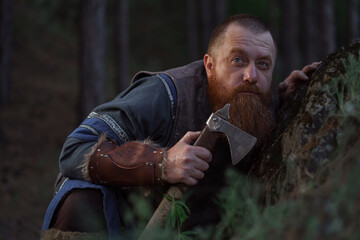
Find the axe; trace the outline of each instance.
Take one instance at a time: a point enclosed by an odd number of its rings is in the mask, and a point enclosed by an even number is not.
[[[227,137],[230,148],[232,163],[234,165],[240,162],[253,147],[258,139],[229,123],[229,112],[230,104],[226,104],[224,107],[214,113],[212,113],[206,123],[206,127],[202,131],[200,135],[194,144],[196,146],[200,146],[210,150],[212,150],[220,136],[224,133]],[[140,238],[141,239],[145,236],[147,232],[155,226],[164,226],[166,222],[167,217],[171,210],[172,204],[168,199],[164,198],[161,202],[148,223]],[[178,184],[170,187],[166,194],[172,196],[176,199],[181,199],[188,187],[183,184]]]

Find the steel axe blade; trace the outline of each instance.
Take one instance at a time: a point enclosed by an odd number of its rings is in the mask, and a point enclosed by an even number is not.
[[[225,134],[229,143],[231,155],[232,163],[234,165],[238,163],[248,154],[255,144],[257,140],[255,137],[245,132],[239,128],[229,123],[229,118],[230,120],[229,114],[230,104],[226,104],[225,106],[214,113],[210,116],[207,122],[208,127],[211,132],[220,132]]]

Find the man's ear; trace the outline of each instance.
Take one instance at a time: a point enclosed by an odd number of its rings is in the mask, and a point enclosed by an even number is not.
[[[213,72],[214,62],[213,63],[214,59],[208,54],[205,54],[204,57],[204,64],[208,78],[209,80],[209,76],[210,78]]]

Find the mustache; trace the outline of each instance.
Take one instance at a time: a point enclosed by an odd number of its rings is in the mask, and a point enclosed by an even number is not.
[[[229,100],[230,102],[230,99],[243,99],[241,100],[250,99],[257,99],[261,101],[264,106],[270,106],[271,104],[272,94],[271,87],[266,93],[260,90],[260,89],[257,85],[253,84],[246,84],[238,86],[231,92]],[[249,92],[254,94],[254,96],[245,96],[240,93],[244,93],[245,92]]]
[[[238,86],[233,90],[234,95],[235,94],[237,94],[243,92],[249,92],[254,93],[259,95],[263,94],[262,93],[258,87],[256,85],[252,84],[246,84]]]

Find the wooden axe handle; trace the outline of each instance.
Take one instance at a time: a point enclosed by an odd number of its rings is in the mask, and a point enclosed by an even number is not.
[[[171,210],[172,204],[173,203],[165,198],[163,198],[144,230],[140,238],[141,240],[145,236],[147,232],[151,230],[155,226],[164,226],[166,222],[168,216]],[[205,148],[211,151],[214,147],[221,133],[211,132],[207,125],[203,130],[198,138],[194,144],[194,146],[200,146]],[[166,194],[173,197],[178,200],[182,198],[184,193],[188,190],[188,186],[184,184],[178,184],[170,187]]]
[[[200,135],[196,141],[195,140],[194,146],[198,146],[203,147],[209,150],[210,151],[212,151],[215,145],[221,134],[221,133],[216,132],[212,132],[210,131],[208,126],[206,124],[206,126],[202,131]]]

